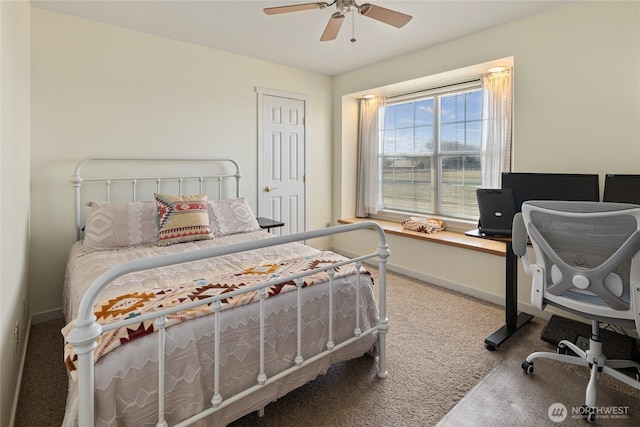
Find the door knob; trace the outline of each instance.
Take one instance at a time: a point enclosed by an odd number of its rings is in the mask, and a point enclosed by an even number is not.
[[[265,192],[269,192],[273,191],[277,189],[277,187],[273,187],[266,185],[268,186],[265,186],[264,190]]]

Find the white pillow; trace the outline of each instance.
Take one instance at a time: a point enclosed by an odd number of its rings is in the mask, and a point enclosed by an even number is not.
[[[85,226],[84,233],[83,247],[93,250],[105,250],[145,244],[158,244],[158,214],[155,202],[112,202],[92,201],[87,204],[90,208]]]
[[[245,198],[239,198],[237,199],[228,199],[209,201],[209,217],[212,233],[217,237],[233,234],[253,231],[261,229],[254,214]]]

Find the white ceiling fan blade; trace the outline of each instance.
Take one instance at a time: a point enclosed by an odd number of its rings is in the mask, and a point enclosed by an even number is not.
[[[305,10],[316,9],[322,9],[326,8],[328,4],[324,2],[317,2],[315,3],[308,3],[284,6],[265,8],[262,10],[268,15],[273,15],[277,14],[293,12]]]
[[[389,9],[367,3],[363,4],[359,9],[360,14],[393,26],[397,28],[400,28],[407,24],[412,18],[412,16]]]
[[[339,12],[335,12],[331,17],[319,41],[325,41],[332,40],[336,39],[341,27],[344,20],[345,16]]]

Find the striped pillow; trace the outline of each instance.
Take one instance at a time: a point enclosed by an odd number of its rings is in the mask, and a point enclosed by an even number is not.
[[[158,245],[163,246],[167,246],[173,244],[199,240],[203,240],[212,238],[207,201],[207,195],[197,195],[179,196],[167,194],[153,193],[158,211],[159,225]]]

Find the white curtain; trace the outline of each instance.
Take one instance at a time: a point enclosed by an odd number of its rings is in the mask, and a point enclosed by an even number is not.
[[[501,188],[501,173],[511,171],[512,131],[513,86],[512,69],[506,69],[502,71],[486,74],[481,78],[484,91],[483,119],[482,162],[482,186],[486,188]]]
[[[356,217],[365,217],[382,209],[382,195],[381,166],[379,154],[380,150],[380,126],[383,115],[381,109],[387,102],[382,96],[369,99],[361,99],[360,104],[360,118],[358,140],[358,151]]]

